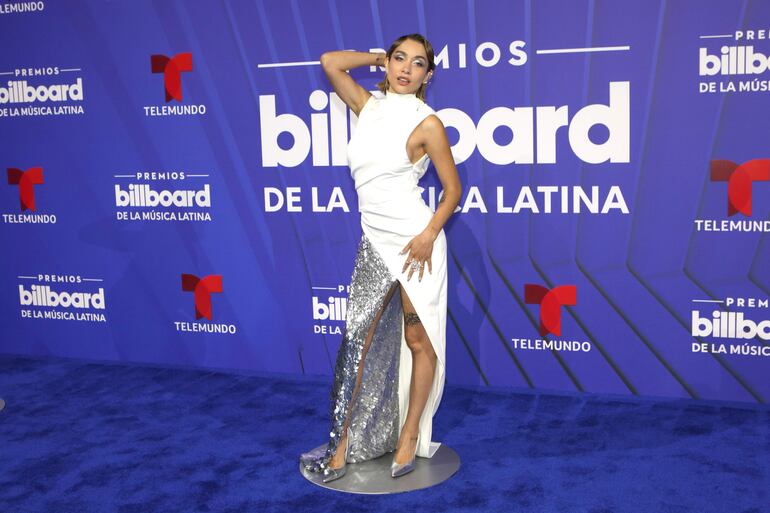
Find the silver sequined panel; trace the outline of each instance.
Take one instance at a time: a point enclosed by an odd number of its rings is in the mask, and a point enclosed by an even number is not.
[[[399,289],[395,290],[387,305],[382,304],[396,281],[372,244],[364,235],[359,244],[354,266],[347,306],[346,326],[336,360],[334,380],[330,396],[331,431],[328,445],[322,453],[304,453],[300,459],[307,470],[320,473],[327,467],[340,441],[347,413],[350,409],[352,436],[348,456],[348,462],[358,462],[372,459],[395,449],[397,443],[399,415],[398,386],[398,370],[400,354],[402,309]],[[384,309],[369,346],[366,358],[361,362],[367,335],[381,307]],[[351,408],[351,400],[360,363],[364,365],[362,379]]]
[[[401,296],[397,288],[384,311],[377,326],[371,343],[363,363],[363,376],[351,412],[353,441],[349,451],[348,461],[357,462],[376,458],[387,452],[395,450],[398,438],[399,407],[398,386],[402,319]]]

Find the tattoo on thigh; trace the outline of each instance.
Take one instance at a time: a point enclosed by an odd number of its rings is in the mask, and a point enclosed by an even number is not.
[[[417,312],[406,312],[404,316],[404,321],[406,325],[414,325],[422,323],[419,317],[416,313]]]

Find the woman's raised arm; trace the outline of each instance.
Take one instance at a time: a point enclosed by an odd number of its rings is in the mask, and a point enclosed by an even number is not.
[[[357,116],[371,94],[351,78],[347,71],[356,67],[376,65],[382,67],[385,63],[385,53],[358,52],[352,51],[332,51],[321,54],[320,61],[321,65],[335,92]]]

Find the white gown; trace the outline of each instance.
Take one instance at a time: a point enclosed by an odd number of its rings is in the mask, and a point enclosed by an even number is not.
[[[434,243],[431,257],[432,273],[425,269],[421,282],[416,271],[408,282],[408,272],[401,273],[407,255],[399,254],[413,237],[422,232],[434,214],[423,200],[418,182],[428,168],[429,158],[426,154],[413,165],[409,160],[406,148],[407,141],[414,129],[434,110],[413,94],[390,93],[372,96],[361,110],[348,146],[348,161],[357,192],[363,232],[387,266],[393,278],[398,280],[410,299],[427,333],[437,357],[437,363],[431,390],[419,424],[419,434],[416,454],[421,457],[432,457],[441,444],[432,441],[432,420],[441,400],[445,379],[446,320],[447,306],[447,248],[444,230],[440,232]],[[405,421],[409,403],[412,357],[405,340],[402,319],[400,359],[398,371],[399,435]]]

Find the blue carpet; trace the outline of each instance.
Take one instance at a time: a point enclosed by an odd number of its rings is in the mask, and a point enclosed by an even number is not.
[[[452,479],[434,488],[392,496],[361,496],[328,491],[306,482],[298,472],[298,454],[324,442],[330,380],[214,372],[205,370],[97,363],[0,355],[0,395],[8,403],[0,415],[0,513],[140,512],[315,512],[521,512],[770,513],[770,409],[764,406],[596,396],[447,386],[434,425],[434,439],[445,442],[459,453],[463,466]]]

